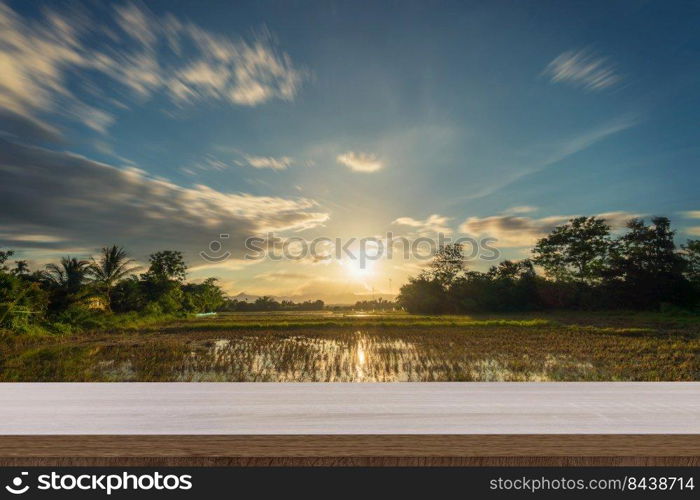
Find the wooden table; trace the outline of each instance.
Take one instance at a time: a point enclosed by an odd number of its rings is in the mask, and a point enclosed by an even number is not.
[[[313,465],[700,465],[700,383],[436,383],[352,384],[184,383],[36,384],[0,384],[0,465]]]

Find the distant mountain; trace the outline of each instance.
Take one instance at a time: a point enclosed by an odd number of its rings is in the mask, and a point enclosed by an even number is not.
[[[357,301],[378,299],[381,298],[385,300],[394,300],[397,296],[389,294],[379,294],[381,293],[371,294],[342,293],[331,296],[327,296],[323,299],[326,305],[354,305]],[[294,302],[300,302],[317,300],[319,298],[305,295],[285,296],[274,296],[273,294],[272,298],[277,301],[281,301],[286,300]],[[229,297],[232,299],[252,303],[262,296],[249,294],[245,292],[241,292],[235,295]]]
[[[249,294],[245,292],[241,292],[233,296],[229,296],[230,299],[234,299],[240,301],[250,302],[250,303],[254,302],[262,296]],[[276,301],[291,300],[296,302],[300,300],[295,300],[293,297],[272,295],[271,297]]]
[[[240,301],[250,302],[254,302],[261,296],[248,294],[244,292],[241,292],[236,295],[232,296],[229,298],[234,299]]]

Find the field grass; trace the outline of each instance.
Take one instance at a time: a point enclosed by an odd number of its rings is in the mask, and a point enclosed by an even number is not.
[[[676,315],[621,313],[572,313],[548,315],[422,316],[399,313],[341,313],[326,311],[298,313],[241,313],[149,323],[76,334],[22,336],[7,333],[0,337],[0,381],[201,381],[320,382],[465,381],[700,381],[700,317],[696,315]]]

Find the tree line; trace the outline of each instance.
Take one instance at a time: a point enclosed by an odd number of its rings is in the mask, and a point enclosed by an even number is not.
[[[120,325],[120,319],[159,318],[165,316],[228,311],[308,311],[324,309],[324,302],[320,300],[295,303],[288,300],[278,301],[266,295],[250,302],[228,298],[218,284],[216,278],[209,278],[199,283],[186,282],[188,268],[182,252],[171,250],[158,251],[149,256],[147,269],[141,273],[123,247],[113,245],[101,249],[97,258],[83,259],[67,256],[56,263],[50,263],[43,269],[32,272],[26,260],[15,260],[13,265],[9,262],[14,254],[12,250],[0,250],[0,327],[14,331],[27,331],[39,325],[49,326],[53,330],[70,330],[74,328],[96,328]]]
[[[428,268],[401,288],[397,301],[406,311],[418,313],[457,313],[521,311],[555,309],[620,309],[657,310],[665,308],[697,309],[700,304],[700,240],[689,240],[680,247],[676,246],[670,220],[665,217],[654,217],[649,225],[641,218],[630,219],[623,234],[614,235],[604,218],[592,217],[575,217],[536,242],[531,258],[518,261],[505,260],[484,273],[467,269],[461,246],[453,244],[442,247]]]
[[[312,311],[323,310],[325,305],[322,300],[295,302],[288,300],[277,301],[273,297],[267,296],[263,296],[255,299],[255,301],[249,302],[245,300],[229,299],[221,309],[225,311],[238,312],[253,312],[276,311]]]
[[[209,278],[200,283],[186,283],[187,267],[182,252],[170,250],[159,251],[149,256],[147,269],[142,274],[135,274],[138,269],[123,248],[114,245],[102,249],[98,257],[87,260],[66,256],[60,262],[46,265],[44,269],[31,272],[26,261],[16,260],[13,267],[7,264],[14,253],[10,250],[0,251],[0,327],[16,330],[21,330],[45,321],[65,326],[99,323],[99,317],[112,313],[137,313],[143,317],[183,313],[197,313],[219,310],[225,303],[225,296],[215,278]]]
[[[353,307],[353,309],[363,311],[391,311],[395,310],[399,307],[396,302],[392,300],[387,300],[380,297],[378,299],[366,300],[361,301],[357,301]]]
[[[690,240],[677,248],[669,218],[655,217],[647,225],[643,219],[631,219],[622,234],[616,236],[603,218],[578,216],[536,242],[531,258],[518,261],[506,260],[484,272],[468,270],[460,245],[447,245],[441,248],[427,269],[402,286],[396,303],[382,300],[358,302],[356,309],[390,310],[397,306],[414,313],[455,313],[523,311],[553,309],[623,309],[656,310],[669,307],[695,309],[700,306],[700,240]],[[11,266],[12,250],[0,251],[0,328],[21,331],[47,322],[59,329],[79,325],[99,327],[114,313],[127,313],[137,317],[151,317],[219,311],[258,311],[319,310],[325,307],[321,300],[295,303],[264,296],[250,302],[227,298],[214,277],[199,283],[186,282],[187,268],[182,252],[170,250],[157,251],[149,256],[147,269],[141,273],[123,248],[114,245],[102,249],[98,257],[86,260],[68,256],[33,273],[25,260],[16,260]]]

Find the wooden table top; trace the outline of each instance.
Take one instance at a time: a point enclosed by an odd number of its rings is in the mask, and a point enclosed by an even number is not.
[[[101,384],[0,384],[0,465],[700,465],[700,383],[421,383],[367,384],[105,383]]]

